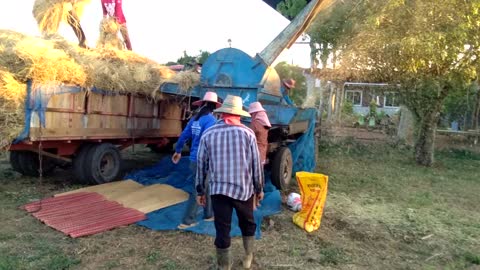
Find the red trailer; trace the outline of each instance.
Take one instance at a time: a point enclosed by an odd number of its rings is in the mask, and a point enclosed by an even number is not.
[[[156,150],[171,149],[173,144],[181,133],[183,125],[189,106],[177,95],[161,94],[155,99],[138,94],[112,92],[92,90],[88,91],[78,87],[59,86],[54,89],[50,88],[42,88],[32,89],[30,82],[28,86],[25,115],[25,130],[10,147],[10,162],[14,170],[25,175],[33,176],[44,175],[52,171],[58,164],[71,163],[74,175],[81,183],[103,183],[115,180],[120,177],[122,160],[120,154],[121,150],[134,144],[147,144]]]

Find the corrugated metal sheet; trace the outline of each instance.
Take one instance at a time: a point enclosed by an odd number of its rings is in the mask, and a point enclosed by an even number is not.
[[[50,198],[27,204],[23,208],[45,224],[74,238],[94,234],[112,229],[116,227],[123,226],[138,222],[146,219],[146,215],[140,211],[130,208],[125,207],[119,203],[107,200],[104,196],[93,192],[82,192]]]

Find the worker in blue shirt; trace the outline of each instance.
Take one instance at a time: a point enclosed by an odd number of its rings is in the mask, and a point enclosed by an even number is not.
[[[195,182],[197,167],[197,155],[200,139],[204,132],[206,130],[216,123],[216,119],[213,115],[212,111],[221,106],[218,100],[217,94],[213,92],[206,92],[203,99],[192,103],[192,105],[202,106],[201,107],[198,113],[192,117],[183,131],[178,140],[175,148],[175,152],[172,158],[172,162],[176,164],[178,163],[181,157],[182,149],[187,140],[191,140],[190,155],[190,168],[193,174],[193,178]],[[198,206],[196,202],[197,193],[194,186],[193,191],[188,201],[186,211],[182,220],[182,222],[178,227],[179,229],[183,229],[197,225],[196,218]],[[213,221],[213,212],[209,196],[206,204],[204,208],[204,220],[209,221]]]
[[[282,81],[282,85],[283,85],[281,88],[282,97],[283,97],[286,104],[288,105],[295,106],[295,103],[290,99],[289,94],[292,89],[295,88],[295,80],[291,79],[287,79]]]

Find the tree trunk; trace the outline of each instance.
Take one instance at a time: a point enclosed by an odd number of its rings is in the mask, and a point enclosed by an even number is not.
[[[472,124],[471,126],[473,130],[477,130],[478,128],[480,112],[480,91],[477,90],[476,97],[476,99],[473,112],[472,115]]]
[[[320,81],[319,94],[319,103],[318,107],[319,117],[321,117],[323,116],[324,106],[324,91],[327,85],[327,83],[322,80]]]
[[[336,98],[335,105],[335,111],[334,113],[335,117],[335,121],[340,121],[341,115],[342,97],[343,88],[343,84],[341,84],[338,82],[337,81],[336,95],[335,93]]]
[[[331,119],[332,111],[335,97],[334,92],[334,83],[331,82],[329,85],[330,90],[329,95],[327,111],[327,121],[330,121]]]
[[[431,112],[423,117],[423,119],[416,119],[419,121],[418,126],[416,137],[415,148],[415,158],[417,165],[430,166],[434,163],[434,148],[435,136],[438,120],[438,114],[435,110],[435,112]]]
[[[411,112],[406,106],[402,105],[400,108],[400,120],[398,125],[397,136],[399,139],[403,140],[409,145],[413,145],[414,143],[414,131],[413,133],[414,127],[414,123],[413,116]]]

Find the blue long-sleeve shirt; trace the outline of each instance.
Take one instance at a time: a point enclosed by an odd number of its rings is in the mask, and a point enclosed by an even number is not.
[[[190,120],[185,128],[182,132],[177,142],[175,149],[176,153],[181,153],[183,147],[185,143],[188,139],[191,139],[190,156],[191,161],[197,161],[197,155],[200,139],[204,131],[216,123],[216,118],[210,113],[202,116],[195,122],[194,117]]]
[[[286,104],[291,106],[295,106],[295,104],[290,98],[286,92],[287,91],[283,88],[285,87],[281,87],[281,91],[282,97],[283,97]]]

